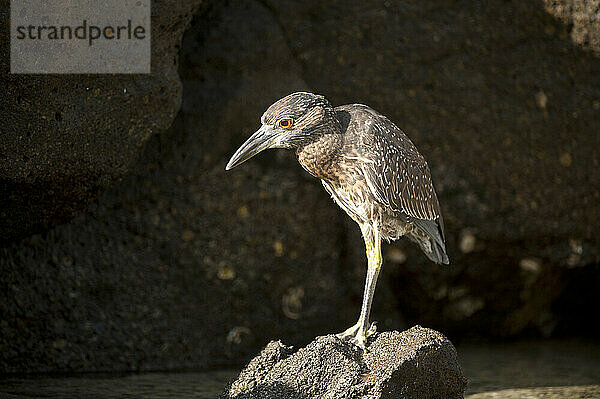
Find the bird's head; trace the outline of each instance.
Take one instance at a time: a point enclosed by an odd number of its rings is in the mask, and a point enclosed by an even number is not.
[[[272,104],[264,113],[261,118],[261,126],[234,154],[226,166],[227,171],[242,163],[264,150],[271,148],[281,148],[296,149],[309,143],[321,135],[331,131],[339,130],[339,122],[336,117],[333,108],[325,97],[307,92],[296,92],[285,97]]]

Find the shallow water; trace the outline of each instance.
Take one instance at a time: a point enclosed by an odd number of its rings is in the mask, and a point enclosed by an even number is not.
[[[541,399],[568,398],[600,398],[600,343],[572,341],[545,341],[484,345],[466,344],[458,347],[460,361],[469,380],[469,386],[466,397],[470,399],[513,398]],[[132,374],[89,374],[74,376],[40,376],[0,378],[0,398],[63,398],[86,397],[102,399],[123,398],[193,398],[197,399],[214,398],[223,391],[228,382],[236,376],[239,370],[224,370],[203,372],[159,372]]]
[[[541,342],[523,342],[507,344],[479,345],[466,345],[458,347],[459,359],[469,380],[468,393],[491,392],[511,389],[541,387],[555,387],[600,385],[600,343],[573,341],[545,341]]]
[[[155,372],[132,374],[87,374],[78,376],[62,377],[49,377],[37,376],[22,378],[10,378],[0,379],[0,399],[5,395],[9,398],[83,398],[106,399],[121,398],[168,399],[190,398],[199,399],[209,398],[213,399],[221,393],[229,381],[235,377],[239,371],[233,370],[224,370],[220,371],[196,372]]]

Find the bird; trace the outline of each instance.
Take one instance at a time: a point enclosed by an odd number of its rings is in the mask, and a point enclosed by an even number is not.
[[[294,150],[300,165],[311,175],[319,179],[332,198],[360,227],[365,244],[367,267],[363,297],[359,318],[356,324],[337,335],[341,339],[348,341],[365,350],[368,338],[376,333],[376,323],[368,324],[377,280],[383,263],[381,240],[390,241],[405,237],[416,243],[430,260],[439,264],[449,264],[445,240],[444,225],[439,203],[427,162],[404,132],[385,116],[366,105],[351,104],[334,107],[324,96],[308,92],[294,92],[274,102],[262,115],[260,128],[246,140],[232,156],[225,169],[230,170],[266,149],[277,148]]]

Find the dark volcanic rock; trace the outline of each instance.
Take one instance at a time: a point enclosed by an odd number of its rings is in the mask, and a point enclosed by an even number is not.
[[[184,40],[187,51],[182,54],[183,109],[170,130],[150,138],[141,158],[126,176],[91,205],[87,212],[45,234],[37,234],[0,250],[0,372],[135,370],[198,368],[247,361],[265,340],[276,336],[295,344],[354,322],[360,308],[352,305],[344,270],[342,216],[318,182],[305,177],[290,153],[269,153],[230,172],[225,172],[226,157],[255,127],[267,103],[292,88],[303,88],[295,60],[275,60],[286,51],[286,43],[269,11],[250,1],[234,15],[203,14]],[[278,67],[279,84],[273,84],[258,66]],[[256,50],[255,42],[268,37],[271,46]],[[244,67],[233,68],[242,57],[246,63]]]
[[[572,328],[572,314],[585,326],[594,307],[592,300],[578,305],[565,297],[565,293],[576,290],[580,274],[592,281],[599,282],[600,244],[600,172],[600,61],[598,54],[600,10],[593,3],[562,1],[497,1],[458,3],[439,1],[380,2],[362,1],[298,2],[285,0],[268,2],[281,25],[293,55],[300,61],[305,82],[336,104],[362,102],[387,115],[408,134],[429,162],[445,219],[451,265],[443,268],[430,263],[413,244],[401,240],[386,252],[401,250],[403,256],[386,257],[386,264],[397,305],[410,323],[424,323],[456,335],[513,336],[521,334],[550,335],[557,331]],[[356,244],[347,248],[355,253],[355,292],[360,292],[363,266],[362,249]],[[350,243],[361,241],[355,226],[350,224]],[[593,321],[593,334],[600,332],[600,323]]]
[[[129,370],[198,367],[245,361],[273,336],[294,344],[353,323],[360,307],[366,260],[358,227],[333,203],[316,180],[306,176],[290,152],[270,151],[227,174],[223,170],[228,156],[258,127],[260,115],[271,102],[292,91],[306,89],[324,94],[335,104],[365,102],[387,115],[406,131],[430,163],[445,217],[451,266],[432,265],[412,244],[402,241],[384,247],[385,263],[373,306],[373,317],[386,330],[401,328],[404,319],[445,331],[451,338],[599,333],[600,319],[593,317],[599,300],[600,206],[600,63],[598,59],[598,10],[576,1],[494,1],[452,3],[445,1],[206,1],[182,41],[177,78],[177,42],[194,3],[153,3],[153,76],[0,76],[0,212],[1,236],[12,237],[59,223],[83,207],[105,187],[113,186],[76,219],[48,232],[14,242],[0,251],[0,371]],[[154,134],[170,124],[183,86],[182,108],[171,129]],[[7,42],[2,43],[0,59],[7,66]],[[145,154],[130,168],[144,143]],[[5,2],[0,8],[1,17],[7,19]],[[9,24],[0,23],[3,38]]]
[[[232,172],[225,172],[224,163],[205,171],[181,160],[191,137],[174,146],[176,136],[167,135],[164,144],[157,137],[151,141],[141,167],[104,195],[84,214],[44,235],[37,235],[0,250],[0,372],[144,370],[198,368],[246,361],[266,337],[280,336],[293,343],[304,342],[320,331],[334,331],[354,318],[358,309],[351,306],[339,266],[341,223],[336,222],[335,212],[326,193],[313,182],[299,180],[295,173],[260,168],[251,164]],[[351,310],[352,315],[341,320],[346,313],[336,316],[341,308]]]
[[[152,74],[82,75],[9,75],[9,2],[0,2],[0,119],[2,127],[0,140],[0,244],[41,231],[69,219],[84,208],[104,190],[125,174],[140,153],[142,146],[151,135],[163,131],[169,127],[180,107],[182,87],[177,71],[177,56],[182,35],[201,1],[173,2],[156,1],[152,3]]]
[[[334,335],[319,337],[307,346],[296,351],[276,341],[269,343],[258,357],[253,359],[224,393],[221,398],[252,398],[256,399],[279,398],[303,399],[328,397],[333,398],[462,398],[467,385],[467,381],[458,362],[455,348],[448,339],[436,331],[416,326],[404,332],[385,332],[372,338],[366,354],[352,344],[342,341]]]
[[[596,3],[587,1],[544,0],[543,1],[544,5],[547,12],[557,17],[569,27],[569,33],[570,39],[578,45],[591,50],[600,56],[600,9]]]

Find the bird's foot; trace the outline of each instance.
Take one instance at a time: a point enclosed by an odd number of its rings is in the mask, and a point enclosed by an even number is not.
[[[345,341],[349,341],[361,348],[361,349],[366,350],[366,342],[369,337],[376,333],[376,322],[372,323],[367,331],[363,324],[359,322],[354,325],[343,332],[336,334],[337,337]]]

